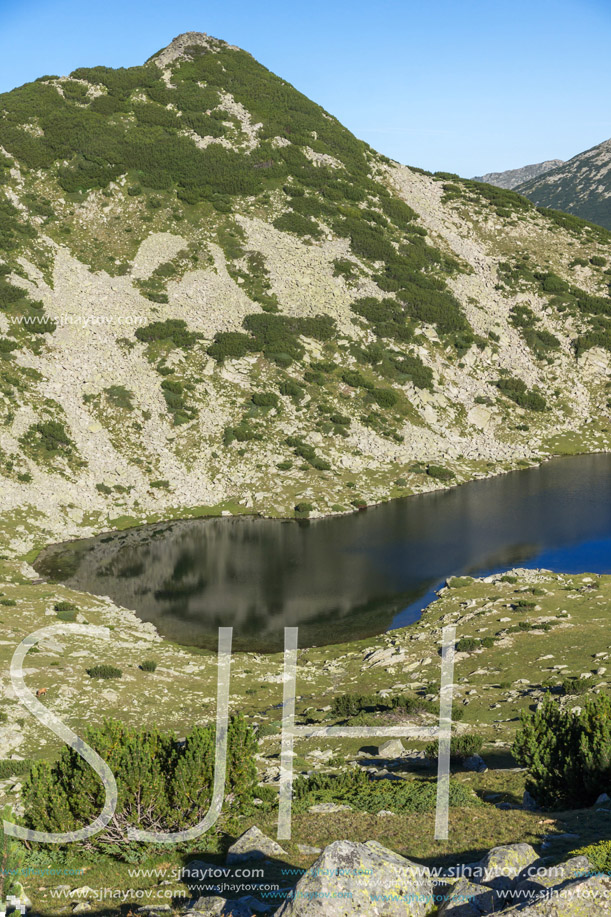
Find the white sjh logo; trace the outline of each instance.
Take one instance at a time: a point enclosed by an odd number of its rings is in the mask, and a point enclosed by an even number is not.
[[[328,736],[358,738],[385,737],[438,738],[438,762],[435,840],[447,840],[448,834],[450,759],[455,642],[456,626],[448,626],[443,629],[442,646],[439,725],[431,727],[398,726],[394,727],[315,727],[295,725],[295,716],[298,628],[285,628],[284,681],[279,799],[278,839],[289,839],[291,835],[294,743],[296,739]],[[109,639],[110,633],[107,628],[74,624],[58,624],[40,629],[27,636],[16,649],[11,662],[10,673],[13,687],[18,698],[33,716],[79,754],[99,776],[105,788],[105,803],[102,811],[94,822],[80,829],[63,833],[35,831],[4,820],[3,828],[6,835],[28,841],[62,844],[84,840],[104,830],[114,816],[118,799],[117,783],[111,769],[98,754],[40,702],[26,686],[23,673],[23,664],[28,651],[43,639],[60,634],[78,634]],[[153,843],[175,844],[196,839],[213,827],[221,813],[226,782],[232,628],[219,628],[215,765],[212,799],[206,816],[195,826],[179,831],[167,833],[130,828],[127,835],[132,840]]]

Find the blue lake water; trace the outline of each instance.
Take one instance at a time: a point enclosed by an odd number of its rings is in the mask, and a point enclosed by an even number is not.
[[[148,526],[51,547],[45,550],[35,565],[42,575],[98,595],[107,595],[155,624],[162,634],[182,644],[215,648],[218,626],[233,626],[235,648],[268,652],[281,650],[284,626],[298,626],[300,646],[337,643],[366,637],[414,622],[447,577],[455,575],[485,575],[518,566],[541,567],[564,573],[611,573],[611,455],[591,455],[556,459],[541,466],[384,504],[361,513],[302,523],[246,517],[200,519]]]

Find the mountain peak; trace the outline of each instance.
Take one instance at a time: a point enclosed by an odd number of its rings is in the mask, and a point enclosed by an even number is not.
[[[562,165],[563,161],[558,159],[555,159],[535,164],[530,164],[521,168],[499,172],[488,173],[482,176],[477,176],[474,180],[494,185],[505,189],[512,190],[523,184],[536,178]]]
[[[550,172],[520,184],[516,189],[538,205],[566,211],[611,229],[611,138],[588,150],[584,151]]]
[[[170,44],[152,56],[150,60],[155,62],[161,69],[165,69],[177,60],[185,60],[198,53],[215,52],[222,48],[234,47],[225,42],[202,32],[190,31],[181,34],[174,38]]]

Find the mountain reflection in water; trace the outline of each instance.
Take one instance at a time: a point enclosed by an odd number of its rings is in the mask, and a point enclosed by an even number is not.
[[[547,566],[562,572],[611,572],[611,455],[559,458],[542,466],[467,484],[453,489],[396,500],[361,513],[308,522],[280,521],[252,517],[210,518],[152,525],[47,548],[35,564],[41,575],[91,593],[108,596],[154,624],[163,635],[181,644],[216,648],[218,626],[234,626],[234,648],[270,652],[282,649],[284,626],[299,626],[299,646],[328,644],[364,638],[417,619],[425,596],[449,575],[481,574],[518,565]]]

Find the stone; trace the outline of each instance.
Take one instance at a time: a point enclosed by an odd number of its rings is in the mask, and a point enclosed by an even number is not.
[[[300,853],[304,855],[314,855],[319,854],[322,852],[321,848],[306,844],[297,844],[297,848]]]
[[[90,887],[85,885],[85,886],[73,888],[70,892],[70,896],[72,897],[87,898],[95,896],[95,891]]]
[[[378,747],[378,756],[385,758],[395,758],[404,755],[405,749],[400,739],[392,739]]]
[[[315,814],[331,814],[343,811],[351,811],[351,806],[347,804],[338,804],[329,802],[316,804],[309,807],[308,812]]]
[[[482,883],[498,890],[506,890],[512,887],[516,878],[529,866],[537,860],[538,856],[533,847],[527,844],[513,844],[494,847],[477,863],[477,876]]]
[[[531,904],[521,903],[503,912],[504,917],[611,917],[611,881],[600,876],[592,876],[588,878],[575,881],[551,889],[545,897],[540,897]]]
[[[477,753],[466,758],[463,763],[463,767],[467,770],[482,773],[486,772],[488,768],[483,758]]]
[[[431,912],[433,904],[433,886],[429,873],[420,866],[385,848],[377,842],[357,843],[341,839],[329,845],[306,873],[298,880],[294,895],[287,899],[276,912],[275,917],[361,917],[424,917]]]
[[[601,794],[600,794],[596,801],[594,805],[598,805],[609,802],[611,801],[611,797],[605,792]]]
[[[527,811],[537,811],[539,807],[536,801],[530,793],[526,789],[523,795],[522,804],[522,808]]]
[[[235,843],[229,848],[226,859],[228,865],[252,860],[263,859],[283,858],[287,856],[286,851],[275,841],[269,838],[254,825],[237,839]]]
[[[538,867],[536,863],[525,869],[515,888],[516,893],[525,898],[530,891],[534,896],[544,890],[563,885],[568,881],[586,878],[593,869],[587,858],[581,855],[571,858],[563,863],[547,868]]]
[[[193,915],[193,917],[252,917],[252,912],[249,906],[243,902],[239,901],[232,901],[219,896],[209,896],[200,898],[186,911],[186,915]]]
[[[447,894],[447,896],[439,908],[439,917],[476,917],[493,912],[496,898],[494,891],[487,887],[470,881],[465,878],[460,878]]]
[[[157,905],[146,905],[136,909],[136,913],[142,915],[145,917],[157,917],[157,915],[172,914],[172,909],[169,904],[159,904]]]

